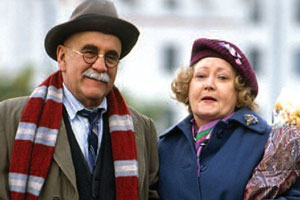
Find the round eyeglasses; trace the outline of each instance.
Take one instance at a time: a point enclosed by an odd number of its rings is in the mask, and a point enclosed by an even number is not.
[[[63,46],[71,50],[79,55],[82,55],[83,59],[87,64],[91,64],[91,65],[95,63],[98,59],[100,57],[104,59],[105,65],[108,68],[113,68],[117,66],[119,62],[119,56],[115,53],[111,53],[109,52],[103,55],[104,54],[98,54],[92,51],[81,52],[70,48],[71,47]]]

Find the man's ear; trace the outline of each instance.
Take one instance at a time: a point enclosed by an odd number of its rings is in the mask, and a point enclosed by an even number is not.
[[[57,48],[56,55],[57,53],[57,62],[59,67],[61,71],[65,71],[66,69],[65,54],[65,48],[61,45],[60,44]]]

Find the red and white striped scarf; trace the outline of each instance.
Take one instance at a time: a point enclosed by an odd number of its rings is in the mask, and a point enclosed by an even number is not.
[[[11,193],[11,199],[16,200],[34,200],[38,198],[45,182],[51,163],[55,147],[57,137],[62,119],[63,97],[61,71],[57,71],[51,75],[33,91],[23,111],[17,131],[11,159],[9,177],[9,185]],[[138,169],[137,154],[133,122],[129,110],[125,101],[117,88],[115,86],[107,96],[108,102],[109,127],[111,136],[113,157],[115,170],[117,200],[138,199]]]

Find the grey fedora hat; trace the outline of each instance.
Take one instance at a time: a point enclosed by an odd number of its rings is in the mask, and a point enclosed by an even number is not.
[[[138,29],[132,24],[126,21],[119,18],[114,5],[111,1],[105,0],[86,0],[77,7],[73,12],[69,20],[69,21],[58,25],[49,30],[45,38],[45,42],[44,43],[46,51],[49,56],[55,60],[57,60],[56,54],[57,46],[64,43],[65,40],[70,36],[75,33],[86,31],[97,31],[102,32],[106,34],[111,34],[116,36],[120,39],[122,46],[121,54],[120,59],[127,55],[129,53],[136,43],[139,35]]]

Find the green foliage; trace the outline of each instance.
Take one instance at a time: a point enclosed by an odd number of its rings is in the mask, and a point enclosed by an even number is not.
[[[163,102],[164,101],[154,100],[148,100],[140,98],[135,95],[130,94],[127,90],[122,90],[122,94],[124,95],[129,106],[135,109],[144,115],[150,118],[154,121],[158,134],[159,135],[160,134],[173,123],[173,115],[172,110],[169,105]]]
[[[32,89],[31,87],[31,83],[33,76],[33,68],[30,66],[28,66],[24,68],[19,73],[14,76],[6,74],[3,70],[0,73],[0,101],[10,98],[20,96],[28,95],[30,94]]]

